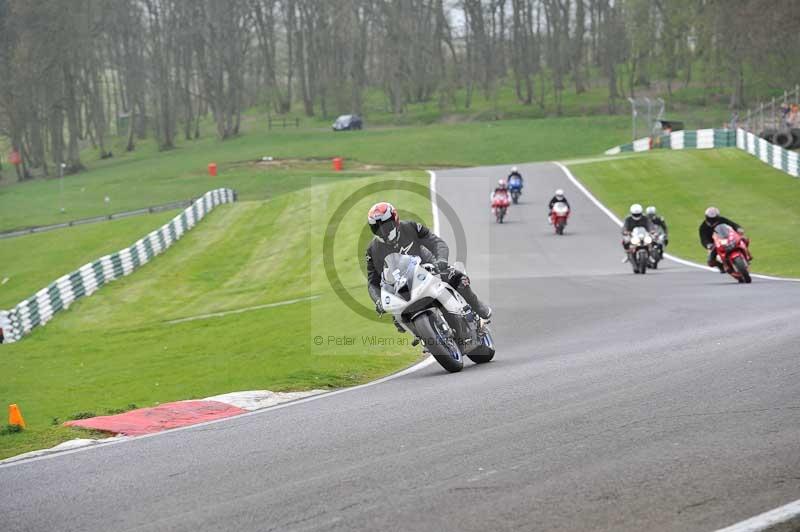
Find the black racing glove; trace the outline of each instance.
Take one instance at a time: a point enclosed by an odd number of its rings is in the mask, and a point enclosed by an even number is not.
[[[383,307],[383,305],[380,299],[379,299],[375,301],[375,309],[378,315],[381,315],[385,313],[385,311]]]
[[[441,259],[437,259],[435,263],[436,268],[437,267],[438,272],[444,272],[448,270],[449,269],[449,265],[447,261],[448,260]]]

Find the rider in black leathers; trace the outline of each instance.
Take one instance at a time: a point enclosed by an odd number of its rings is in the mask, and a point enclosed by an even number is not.
[[[667,225],[665,220],[663,216],[658,215],[654,206],[648,206],[645,212],[648,219],[650,220],[654,227],[658,226],[662,228],[664,233],[664,246],[668,245],[668,230]]]
[[[744,229],[738,224],[731,220],[721,216],[717,208],[712,206],[705,210],[705,219],[700,225],[698,230],[701,244],[709,251],[707,262],[709,266],[718,268],[721,273],[725,273],[724,265],[717,261],[717,254],[713,239],[713,235],[715,227],[720,224],[726,224],[733,228],[740,235],[744,236]],[[752,260],[752,256],[750,256],[748,260]]]
[[[622,242],[623,247],[628,255],[630,251],[630,235],[635,227],[643,227],[651,234],[654,230],[654,226],[648,217],[643,215],[643,211],[640,204],[633,204],[630,208],[630,214],[623,220],[622,233],[623,237]]]
[[[433,264],[441,275],[443,280],[455,288],[482,319],[490,319],[492,312],[491,308],[480,301],[471,289],[469,277],[452,269],[448,263],[449,249],[446,243],[422,224],[411,221],[400,222],[395,208],[390,203],[382,202],[371,207],[368,216],[370,228],[375,236],[370,243],[366,252],[368,287],[370,296],[375,303],[377,312],[383,311],[380,295],[381,274],[386,256],[392,253],[419,256],[423,263]]]
[[[548,216],[552,211],[553,205],[559,202],[564,203],[569,209],[570,207],[569,203],[566,198],[562,189],[556,190],[554,196],[550,200],[548,204]]]

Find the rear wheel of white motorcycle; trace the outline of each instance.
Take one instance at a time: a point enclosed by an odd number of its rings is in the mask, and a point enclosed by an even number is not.
[[[484,330],[481,335],[482,345],[476,348],[467,355],[474,363],[479,364],[490,362],[493,358],[495,354],[495,349],[493,339],[490,330],[484,325]]]
[[[452,335],[452,330],[447,326],[443,316],[438,311],[434,312],[427,312],[415,318],[413,322],[416,331],[426,348],[440,365],[450,373],[458,372],[463,369],[463,359],[461,351]]]
[[[744,283],[751,283],[752,280],[749,272],[747,263],[743,256],[738,256],[734,258],[734,266],[736,270],[741,276]]]

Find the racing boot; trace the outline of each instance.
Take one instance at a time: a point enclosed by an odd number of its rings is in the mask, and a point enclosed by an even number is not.
[[[492,312],[492,308],[480,301],[477,296],[472,290],[468,282],[460,282],[457,289],[459,293],[470,306],[478,315],[482,319],[487,320],[491,318]]]

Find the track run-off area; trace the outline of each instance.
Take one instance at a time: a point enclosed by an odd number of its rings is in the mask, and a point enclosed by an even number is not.
[[[800,284],[760,278],[741,286],[728,277],[668,260],[645,275],[634,275],[623,259],[618,226],[553,163],[519,165],[526,179],[521,204],[511,207],[506,224],[494,224],[488,209],[489,191],[508,166],[440,171],[435,175],[438,198],[453,207],[457,221],[435,214],[441,234],[451,246],[451,260],[463,255],[476,292],[494,307],[493,329],[498,349],[494,362],[451,374],[428,362],[395,378],[221,421],[0,467],[0,528],[4,531],[41,530],[432,530],[609,530],[708,531],[723,528],[796,500],[800,489],[800,369],[798,365]],[[547,201],[557,187],[565,190],[573,210],[564,237],[555,236],[545,217]],[[467,235],[467,250],[454,248],[459,225]]]

